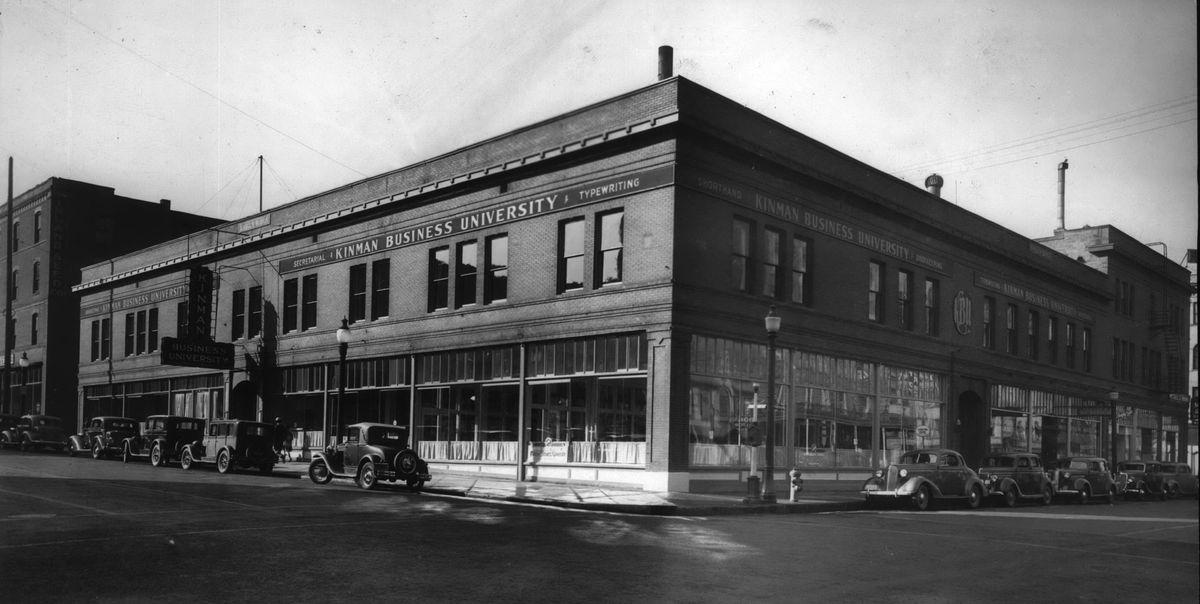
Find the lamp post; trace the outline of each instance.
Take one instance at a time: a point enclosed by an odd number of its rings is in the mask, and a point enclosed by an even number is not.
[[[1110,401],[1110,462],[1111,464],[1110,471],[1115,472],[1117,463],[1117,406],[1120,396],[1119,391],[1114,387],[1107,393]]]
[[[768,389],[765,404],[766,417],[765,464],[762,485],[762,499],[764,503],[776,503],[777,500],[773,485],[775,433],[774,421],[775,411],[775,338],[781,327],[781,318],[774,313],[775,308],[773,304],[764,320],[768,343]]]
[[[333,437],[334,441],[339,438],[340,432],[340,420],[341,408],[345,393],[345,383],[346,373],[345,369],[348,346],[350,339],[350,329],[347,318],[343,317],[341,328],[338,328],[335,335],[338,343],[339,357],[338,392],[338,398],[334,408],[333,423]]]
[[[26,397],[27,375],[26,370],[30,363],[26,353],[22,351],[22,354],[18,361],[18,364],[21,369],[21,413],[23,414],[29,411],[26,407],[25,402]],[[34,412],[39,411],[35,409]]]

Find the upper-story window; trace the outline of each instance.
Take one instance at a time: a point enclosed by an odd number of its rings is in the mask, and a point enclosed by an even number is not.
[[[1129,317],[1134,316],[1134,288],[1132,284],[1117,278],[1115,281],[1115,297],[1114,301],[1115,311],[1119,314]]]
[[[1028,313],[1028,335],[1027,342],[1028,358],[1035,360],[1039,360],[1040,342],[1040,317],[1038,311],[1030,310]]]
[[[449,248],[444,246],[430,250],[429,255],[428,278],[428,293],[427,310],[431,312],[448,308],[449,296]]]
[[[32,292],[35,294],[39,293],[40,289],[40,261],[35,261],[32,266]]]
[[[868,290],[868,319],[873,322],[884,323],[884,264],[874,261],[869,261],[869,267]]]
[[[33,243],[37,243],[41,241],[42,221],[42,210],[38,210],[34,212],[33,219]]]
[[[179,301],[176,306],[176,337],[180,339],[188,338],[190,329],[188,320],[187,305],[187,301]]]
[[[508,255],[508,238],[506,234],[490,236],[486,240],[485,261],[486,271],[484,281],[484,303],[490,303],[507,299],[509,262]]]
[[[111,352],[111,319],[106,318],[95,320],[91,321],[91,351],[90,360],[95,361],[106,360],[110,358]]]
[[[1074,369],[1076,358],[1076,344],[1075,323],[1067,322],[1065,326],[1064,338],[1065,356],[1065,364],[1067,368]]]
[[[1047,339],[1048,361],[1052,364],[1058,364],[1058,340],[1060,336],[1058,332],[1058,319],[1055,317],[1049,317],[1047,327]]]
[[[1018,310],[1016,304],[1009,304],[1006,306],[1005,317],[1006,340],[1005,344],[1006,350],[1009,354],[1018,354],[1018,331],[1017,322]]]
[[[772,298],[779,298],[783,290],[783,271],[780,265],[782,260],[782,243],[785,235],[776,229],[765,228],[762,240],[762,271],[761,275],[762,295]]]
[[[622,282],[623,278],[624,251],[623,246],[623,232],[624,216],[623,211],[614,211],[598,215],[597,228],[598,234],[597,239],[598,243],[596,268],[596,287]]]
[[[10,241],[11,243],[11,251],[18,251],[20,247],[20,220],[13,220],[12,224]]]
[[[234,340],[242,339],[245,335],[245,329],[246,289],[239,289],[232,292],[231,315],[231,338]]]
[[[472,240],[458,243],[456,247],[455,272],[455,309],[475,304],[477,300],[478,254],[478,247],[477,242]]]
[[[365,263],[350,265],[349,276],[349,286],[348,320],[352,323],[365,320],[366,316],[367,294],[367,267]]]
[[[248,307],[247,311],[248,319],[248,326],[247,337],[252,338],[261,334],[263,326],[263,303],[262,286],[251,286],[248,291]]]
[[[806,239],[799,237],[793,237],[792,241],[791,260],[792,283],[791,298],[792,302],[804,305],[811,305],[810,254],[810,242]]]
[[[37,345],[39,340],[39,313],[34,312],[31,317],[31,325],[30,345]]]
[[[373,321],[390,315],[390,259],[384,258],[372,262],[371,287],[371,303],[370,316]]]
[[[298,328],[299,300],[299,283],[297,278],[291,278],[284,281],[283,287],[282,332],[287,333],[294,331]]]
[[[317,323],[317,295],[318,279],[316,274],[307,275],[302,278],[301,303],[301,330],[307,330],[316,327]]]
[[[904,270],[899,270],[897,274],[897,290],[898,318],[899,326],[904,329],[909,330],[913,330],[912,289],[913,276],[911,272]]]
[[[990,297],[984,297],[983,314],[983,347],[990,349],[994,349],[996,345],[996,333],[995,310],[996,302],[994,298]]]
[[[1092,372],[1092,340],[1091,329],[1086,327],[1081,330],[1080,339],[1080,346],[1082,366],[1083,371],[1088,372]]]
[[[752,225],[747,221],[739,219],[734,219],[732,224],[731,253],[731,284],[734,289],[744,292],[750,292],[750,278],[749,274],[750,266]]]
[[[930,279],[926,279],[925,284],[925,334],[937,337],[940,333],[939,325],[940,317],[940,283],[936,280]]]
[[[560,222],[558,232],[558,244],[557,291],[561,293],[583,288],[584,280],[585,218],[581,217]]]

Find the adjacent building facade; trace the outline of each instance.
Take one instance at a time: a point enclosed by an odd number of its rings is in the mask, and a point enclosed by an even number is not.
[[[1186,448],[1184,383],[1171,383],[1171,334],[1185,337],[1181,313],[1177,332],[1150,313],[1186,308],[1187,274],[1112,227],[1063,231],[1042,242],[1028,239],[778,124],[686,79],[676,77],[441,156],[234,222],[87,267],[79,286],[79,415],[173,413],[205,417],[280,418],[297,429],[299,449],[321,447],[339,425],[362,420],[407,425],[414,445],[434,470],[498,474],[529,480],[585,480],[684,492],[723,488],[747,478],[753,455],[761,467],[763,448],[748,445],[774,400],[776,471],[802,467],[808,476],[857,479],[912,447],[945,446],[960,449],[973,465],[993,450],[1034,450],[1048,459],[1084,454],[1177,457]],[[162,335],[197,343],[195,360],[165,359],[141,325],[153,315]],[[783,320],[771,360],[762,321],[771,308]],[[343,363],[335,333],[344,323],[348,331]],[[207,358],[228,343],[233,359]],[[213,308],[197,321],[196,304]]]
[[[80,282],[80,268],[203,228],[218,224],[218,220],[170,210],[170,201],[148,202],[116,195],[113,188],[60,178],[51,178],[15,197],[5,211],[12,225],[2,235],[10,267],[3,278],[8,294],[9,323],[0,321],[0,331],[5,334],[7,364],[3,367],[3,382],[0,414],[44,413],[61,417],[69,425],[76,424],[77,399],[79,299],[72,287]]]

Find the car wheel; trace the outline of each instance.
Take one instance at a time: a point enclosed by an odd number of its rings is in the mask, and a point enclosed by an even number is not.
[[[1179,496],[1179,489],[1178,485],[1173,484],[1166,487],[1165,491],[1167,498],[1173,499]]]
[[[194,459],[190,449],[184,449],[181,455],[180,460],[180,465],[183,470],[189,470],[193,467]]]
[[[1143,501],[1147,499],[1146,487],[1144,483],[1139,483],[1137,486],[1137,496],[1138,500]]]
[[[316,459],[311,462],[309,467],[308,474],[312,482],[316,484],[325,484],[331,481],[332,475],[326,463],[323,459]]]
[[[922,485],[912,497],[912,501],[915,508],[920,511],[924,511],[928,509],[933,499],[928,485]]]
[[[975,509],[979,507],[983,498],[982,488],[977,485],[972,487],[968,495],[967,504],[970,509]]]
[[[165,464],[165,460],[163,454],[162,449],[160,444],[154,444],[151,450],[150,457],[150,462],[153,467],[159,467]]]
[[[1083,485],[1079,491],[1077,503],[1081,505],[1086,505],[1090,498],[1090,487],[1087,485]]]
[[[93,458],[97,460],[104,458],[104,448],[98,440],[93,443],[91,454]]]
[[[76,455],[77,451],[76,445],[72,441],[67,448],[67,452],[69,457],[73,457]]]
[[[1005,507],[1011,508],[1016,506],[1018,499],[1018,494],[1015,486],[1009,486],[1003,493],[1003,503]]]
[[[418,457],[414,451],[406,450],[401,452],[397,455],[395,463],[398,473],[403,476],[409,476],[417,472],[418,462]]]
[[[1115,486],[1110,486],[1108,492],[1106,496],[1106,502],[1110,505],[1114,505],[1117,500],[1117,494]]]
[[[219,473],[225,474],[230,472],[232,468],[231,458],[228,450],[222,450],[218,455],[216,465],[217,463],[217,469]]]
[[[1044,506],[1052,504],[1053,498],[1053,490],[1048,484],[1043,487],[1042,495],[1040,500],[1040,504]]]
[[[358,483],[360,487],[366,490],[369,490],[374,488],[377,482],[374,464],[372,461],[365,461],[359,471]]]
[[[20,442],[19,449],[22,452],[27,452],[32,448],[32,444],[28,436],[24,436]]]
[[[425,481],[421,479],[415,478],[411,478],[406,481],[407,487],[412,490],[418,490],[424,485]]]

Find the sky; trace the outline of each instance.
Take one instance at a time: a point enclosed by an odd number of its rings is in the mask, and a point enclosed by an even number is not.
[[[1058,225],[1058,164],[1067,158],[1065,227],[1111,224],[1178,262],[1197,241],[1197,9],[1194,0],[669,0],[231,1],[191,0],[0,0],[0,153],[12,157],[15,196],[54,176],[114,187],[117,194],[147,200],[172,199],[172,208],[234,221],[259,211],[259,156],[263,156],[261,197],[264,210],[415,163],[656,82],[658,46],[674,47],[674,72],[884,172],[921,187],[932,171],[944,176],[943,198],[1029,238],[1050,236]]]

